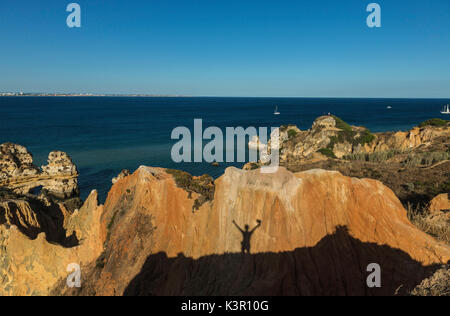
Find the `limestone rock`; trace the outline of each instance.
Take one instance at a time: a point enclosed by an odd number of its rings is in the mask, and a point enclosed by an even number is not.
[[[7,183],[10,178],[21,176],[33,176],[39,173],[39,171],[37,167],[33,165],[33,160],[32,156],[25,147],[20,145],[9,143],[5,143],[0,145],[0,183]]]
[[[394,132],[380,133],[376,134],[377,137],[375,141],[365,147],[365,152],[376,152],[392,150],[397,150],[402,151],[414,149],[420,146],[429,146],[436,140],[440,138],[446,138],[450,137],[450,126],[444,127],[437,127],[427,126],[421,128],[417,127],[405,132]]]
[[[78,179],[78,172],[75,165],[66,153],[59,151],[54,151],[49,154],[48,159],[48,165],[43,166],[41,170],[33,164],[32,156],[25,147],[10,143],[0,144],[0,186],[11,190],[19,194],[27,194],[35,188],[42,188],[41,191],[47,192],[50,196],[60,200],[75,198],[79,197]]]
[[[430,202],[429,210],[431,212],[450,211],[450,205],[449,194],[441,194],[437,196]]]
[[[253,162],[249,162],[244,165],[242,169],[245,170],[254,170],[260,168],[260,165],[257,163]]]
[[[336,127],[336,123],[335,119],[331,116],[323,116],[318,118],[314,121],[312,128],[314,129],[321,128],[334,128]]]
[[[423,127],[416,127],[406,132],[391,132],[370,134],[366,128],[349,125],[334,116],[323,116],[316,119],[312,125],[311,129],[304,131],[299,130],[296,126],[284,126],[280,128],[280,161],[289,163],[293,161],[297,162],[301,162],[309,159],[312,154],[324,149],[330,149],[337,158],[342,158],[347,155],[358,153],[368,153],[392,151],[408,151],[420,148],[426,148],[450,137],[450,125],[442,127],[427,126]],[[290,138],[288,135],[289,130],[293,130]],[[256,142],[252,142],[253,147]]]
[[[77,169],[70,158],[67,153],[59,151],[54,151],[49,153],[48,160],[48,165],[42,167],[43,173],[47,175],[53,176],[68,175],[77,175],[78,173]]]
[[[129,170],[125,169],[121,171],[118,176],[112,179],[112,183],[114,184],[121,179],[122,179],[130,175],[131,174]]]

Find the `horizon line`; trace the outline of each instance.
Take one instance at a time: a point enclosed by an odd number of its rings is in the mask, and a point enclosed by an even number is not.
[[[69,93],[47,92],[0,92],[0,97],[144,97],[167,98],[244,98],[264,98],[268,99],[272,98],[281,99],[450,99],[450,97],[389,97],[383,96],[379,97],[371,96],[232,96],[210,95],[194,95],[160,94],[136,93]]]

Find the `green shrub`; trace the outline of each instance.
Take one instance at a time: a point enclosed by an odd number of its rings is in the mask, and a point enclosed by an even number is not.
[[[352,130],[351,126],[340,118],[336,116],[332,115],[336,122],[336,127],[344,131],[351,132],[352,132]]]
[[[293,124],[289,124],[287,125],[282,125],[279,127],[279,131],[281,132],[285,132],[287,130],[291,128],[296,128],[297,126]]]
[[[448,121],[442,119],[436,118],[432,118],[434,119],[430,119],[419,124],[419,127],[423,127],[430,126],[438,127],[447,126],[448,122]]]
[[[365,130],[362,134],[358,139],[358,142],[362,145],[371,143],[375,138],[375,137],[369,130]]]
[[[171,175],[174,179],[177,186],[185,190],[190,194],[193,192],[197,193],[201,196],[194,202],[194,209],[198,209],[202,204],[208,201],[212,201],[214,198],[215,187],[214,186],[214,179],[208,175],[204,175],[199,177],[194,177],[188,173],[183,171],[170,169],[166,169],[166,172]]]
[[[354,145],[371,143],[376,137],[367,129],[364,130],[360,136],[356,137],[358,133],[352,129],[350,125],[338,117],[332,116],[336,122],[336,128],[338,128],[342,131],[338,131],[338,135],[335,140],[331,140],[331,150],[337,142],[342,143],[347,142]]]
[[[288,132],[288,138],[290,139],[296,137],[298,133],[297,132],[296,130],[292,129],[291,128]]]
[[[339,142],[338,137],[334,136],[331,136],[330,138],[329,136],[330,142],[327,147],[328,148],[331,150],[333,150],[335,145]]]
[[[331,158],[337,158],[334,153],[330,148],[323,148],[317,151],[324,155]]]

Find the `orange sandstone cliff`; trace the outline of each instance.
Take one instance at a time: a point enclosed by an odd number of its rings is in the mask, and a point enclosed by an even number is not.
[[[438,242],[409,223],[405,210],[393,192],[378,181],[345,177],[337,172],[317,170],[293,174],[282,168],[275,174],[263,175],[258,170],[248,171],[230,168],[215,183],[214,199],[203,204],[193,213],[193,206],[199,194],[177,186],[176,179],[163,169],[141,167],[133,174],[118,180],[113,186],[104,205],[99,235],[104,248],[98,258],[83,267],[83,286],[79,289],[68,289],[63,278],[52,289],[52,294],[80,295],[390,295],[407,293],[424,279],[450,260],[450,247]],[[367,287],[367,265],[377,263],[381,266],[382,287],[372,289]],[[256,227],[249,242],[250,254],[241,254],[241,243],[244,238],[246,224],[250,230]],[[257,227],[257,220],[261,220],[261,226]]]

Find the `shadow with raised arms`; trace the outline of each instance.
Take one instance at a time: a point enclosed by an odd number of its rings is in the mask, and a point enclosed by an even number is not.
[[[350,235],[346,227],[336,227],[336,233],[325,237],[314,247],[300,248],[288,252],[251,254],[231,253],[205,256],[198,259],[187,258],[182,253],[175,258],[168,258],[165,253],[157,253],[148,257],[140,272],[128,285],[123,294],[127,296],[153,296],[157,295],[172,296],[259,296],[300,295],[304,296],[315,295],[323,296],[336,295],[342,296],[349,295],[373,296],[380,295],[404,295],[409,293],[413,288],[439,268],[439,265],[425,266],[414,260],[405,252],[388,246],[362,242]],[[366,271],[370,263],[378,263],[381,267],[381,288],[368,288],[367,277],[372,273]]]

